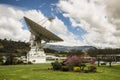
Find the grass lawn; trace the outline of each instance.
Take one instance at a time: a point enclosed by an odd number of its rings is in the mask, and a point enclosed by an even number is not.
[[[71,72],[67,72],[55,71],[49,70],[47,69],[51,67],[50,64],[38,64],[36,65],[16,65],[4,66],[0,66],[0,80],[120,80],[120,65],[115,65],[112,67],[105,66],[103,67],[98,67],[97,70],[99,72],[95,73],[81,73]]]

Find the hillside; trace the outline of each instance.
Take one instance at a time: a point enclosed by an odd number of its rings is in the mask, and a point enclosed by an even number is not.
[[[75,50],[80,51],[78,50],[82,51],[86,51],[90,49],[95,49],[95,47],[91,46],[68,46],[54,45],[50,45],[48,44],[44,46],[44,49],[48,49],[53,51],[64,52],[68,52],[72,50]]]
[[[6,55],[13,54],[17,56],[23,55],[27,55],[26,54],[29,50],[30,48],[28,43],[17,41],[19,42],[3,39],[5,40],[1,40],[0,38],[0,55]]]

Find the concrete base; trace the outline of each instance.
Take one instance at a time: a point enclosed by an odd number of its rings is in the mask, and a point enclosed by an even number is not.
[[[43,50],[42,49],[38,51],[36,51],[36,50],[33,46],[27,55],[27,59],[28,63],[29,61],[33,63],[46,63],[46,56]]]

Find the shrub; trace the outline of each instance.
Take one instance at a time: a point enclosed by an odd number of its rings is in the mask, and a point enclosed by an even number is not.
[[[96,72],[97,70],[98,69],[94,66],[89,66],[88,69],[89,72]]]
[[[106,65],[106,63],[101,63],[101,65]]]
[[[90,71],[86,70],[81,71],[84,73],[88,73]]]
[[[73,71],[76,72],[80,72],[80,67],[73,67]]]
[[[83,69],[87,66],[86,65],[85,63],[81,63],[80,67],[82,71],[83,70],[85,70]]]
[[[80,66],[82,62],[81,58],[79,57],[81,56],[77,56],[76,55],[68,57],[64,63],[66,65],[69,67],[69,70],[73,70],[73,67],[76,66]]]
[[[56,61],[52,63],[51,64],[53,68],[53,70],[60,70],[62,66],[61,63],[60,63],[57,61]]]
[[[15,59],[12,61],[12,65],[16,65],[19,64],[19,62],[18,64],[19,60]]]
[[[30,61],[28,61],[28,64],[34,64]]]
[[[79,56],[71,56],[67,58],[65,62],[65,64],[69,64],[78,65],[81,61],[81,60]]]
[[[3,59],[4,58],[0,57],[0,65],[3,64]]]
[[[18,60],[17,63],[18,64],[23,64],[23,61],[22,60]]]
[[[69,67],[67,66],[62,66],[61,69],[63,71],[69,71]]]

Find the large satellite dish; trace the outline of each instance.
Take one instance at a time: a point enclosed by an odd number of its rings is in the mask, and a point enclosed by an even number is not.
[[[46,29],[40,25],[31,20],[26,17],[24,17],[25,20],[29,28],[29,29],[33,35],[34,34],[38,39],[42,39],[46,41],[46,42],[53,41],[63,41],[63,40],[51,32]]]
[[[27,61],[30,61],[34,63],[42,63],[46,62],[46,57],[42,48],[43,48],[44,44],[48,43],[49,42],[63,41],[61,38],[49,31],[45,28],[35,22],[30,19],[26,17],[24,17],[25,21],[26,22],[31,33],[30,41],[31,45],[31,49],[28,54],[27,57]],[[42,39],[44,42],[45,43],[42,43]]]

